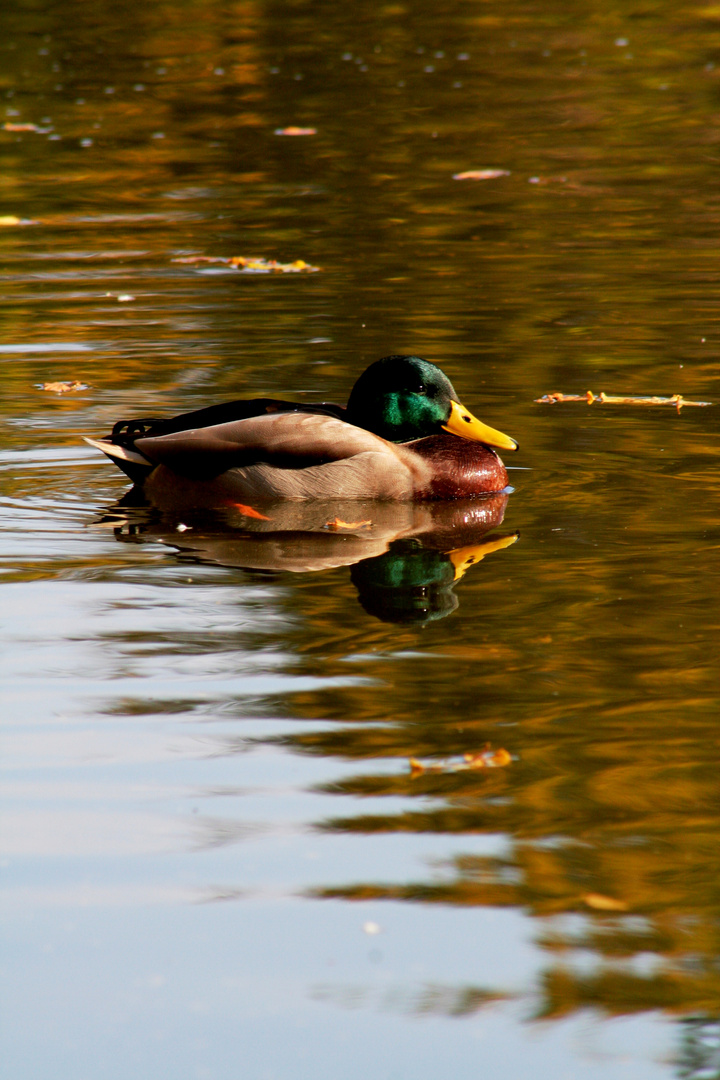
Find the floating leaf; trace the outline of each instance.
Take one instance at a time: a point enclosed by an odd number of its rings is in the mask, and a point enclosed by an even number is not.
[[[510,175],[509,170],[497,169],[482,169],[480,170],[473,170],[461,172],[454,174],[452,179],[459,180],[484,180],[495,179]]]
[[[453,773],[477,769],[505,767],[512,762],[512,757],[508,751],[503,748],[492,750],[488,744],[483,751],[464,753],[459,761],[450,759],[426,765],[416,758],[409,758],[411,777],[414,778],[425,773]]]
[[[274,134],[284,136],[305,136],[314,135],[317,133],[317,129],[310,127],[287,126],[289,127],[275,129]]]
[[[14,215],[4,215],[0,217],[0,226],[11,226],[20,225],[23,220]]]
[[[710,402],[685,400],[681,394],[675,394],[669,397],[649,396],[628,397],[608,395],[603,392],[597,395],[588,390],[585,394],[577,395],[568,395],[556,392],[545,394],[540,398],[534,399],[536,403],[544,403],[553,404],[571,402],[583,402],[590,404],[597,402],[601,404],[644,405],[658,406],[669,405],[675,406],[678,412],[685,406],[698,407],[706,407],[713,404]]]
[[[628,910],[628,906],[625,902],[600,894],[590,893],[585,895],[581,898],[585,904],[595,910],[604,911],[615,911],[620,912]]]
[[[325,524],[325,528],[333,531],[352,530],[367,528],[372,526],[372,521],[368,519],[355,522],[346,522],[336,517],[333,521],[329,521]]]
[[[59,381],[36,384],[37,388],[49,392],[54,392],[58,394],[77,392],[89,388],[88,384],[85,384],[76,380],[70,381]]]
[[[286,273],[315,271],[317,269],[303,260],[296,260],[290,263],[281,263],[274,260],[267,260],[263,258],[238,256],[229,258],[228,263],[235,268],[248,272],[277,272]]]
[[[51,127],[41,127],[33,123],[25,123],[5,122],[2,129],[11,132],[33,132],[45,134],[53,130]]]
[[[238,511],[244,516],[260,520],[270,521],[271,519],[250,506],[244,504],[232,502],[228,504]]]
[[[512,758],[508,751],[503,748],[499,748],[494,751],[487,749],[479,754],[475,754],[467,753],[463,755],[463,760],[467,763],[469,768],[489,767],[487,768],[503,767],[511,763]]]
[[[316,272],[320,269],[311,265],[302,260],[296,260],[290,263],[283,263],[261,257],[245,257],[241,256],[227,257],[195,256],[173,258],[172,262],[181,264],[192,265],[203,263],[212,264],[224,264],[245,273],[311,273]]]

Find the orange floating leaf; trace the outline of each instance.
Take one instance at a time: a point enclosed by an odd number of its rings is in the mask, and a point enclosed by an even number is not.
[[[244,516],[260,520],[270,521],[271,519],[250,506],[241,503],[229,502],[228,505],[239,511]]]
[[[314,135],[317,133],[317,129],[310,127],[287,126],[289,127],[275,129],[274,134],[284,136],[305,136]]]
[[[480,170],[471,170],[457,173],[453,175],[453,179],[458,180],[486,180],[495,179],[510,175],[509,170],[497,169],[482,169]]]
[[[487,749],[483,752],[474,754],[469,753],[463,754],[463,759],[467,764],[469,768],[476,768],[485,767],[490,768],[503,767],[511,763],[512,758],[508,751],[503,748],[499,748],[494,751]]]
[[[488,744],[482,752],[465,752],[460,760],[448,759],[425,765],[416,758],[409,758],[411,778],[427,773],[442,773],[447,774],[479,769],[503,767],[509,765],[512,761],[512,757],[508,751],[503,748],[492,750]]]
[[[24,132],[32,132],[42,134],[47,134],[53,131],[53,126],[41,126],[37,124],[29,122],[13,122],[9,121],[2,124],[2,129],[9,132],[23,133]]]
[[[37,388],[44,391],[53,392],[60,394],[76,392],[83,390],[88,389],[88,385],[76,380],[64,381],[48,382],[36,384]]]

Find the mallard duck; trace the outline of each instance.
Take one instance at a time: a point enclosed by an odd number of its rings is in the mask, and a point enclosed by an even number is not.
[[[416,356],[392,355],[373,363],[355,383],[346,407],[332,404],[303,404],[264,398],[215,405],[167,419],[149,418],[117,422],[108,438],[84,440],[108,455],[152,501],[180,498],[188,503],[203,506],[273,499],[332,499],[427,500],[466,498],[502,490],[508,483],[505,467],[493,448],[517,450],[517,441],[478,421],[460,402],[452,384],[437,366]]]

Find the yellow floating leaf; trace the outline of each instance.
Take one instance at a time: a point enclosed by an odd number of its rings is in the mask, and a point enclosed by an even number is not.
[[[4,215],[0,217],[0,226],[13,226],[21,224],[21,219],[14,215]]]
[[[275,134],[285,136],[305,136],[314,135],[317,133],[317,129],[310,127],[287,126],[289,127],[275,129]]]
[[[171,262],[189,265],[204,263],[223,264],[244,273],[312,273],[317,272],[319,268],[315,267],[301,259],[288,263],[282,263],[275,260],[258,257],[235,256],[231,257],[214,257],[198,255],[174,258]]]
[[[336,517],[333,521],[329,521],[325,524],[325,528],[335,531],[348,530],[353,530],[367,528],[372,525],[372,521],[368,519],[355,522],[346,522]]]
[[[581,898],[587,906],[595,910],[604,911],[628,911],[628,906],[625,902],[600,894],[590,893],[585,895]]]

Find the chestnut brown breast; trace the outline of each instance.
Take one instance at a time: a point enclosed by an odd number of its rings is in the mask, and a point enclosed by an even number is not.
[[[432,464],[432,478],[427,487],[415,494],[418,498],[442,500],[468,498],[481,494],[502,491],[508,484],[508,477],[504,464],[495,451],[481,443],[463,439],[449,433],[427,437],[403,445],[422,458]]]

